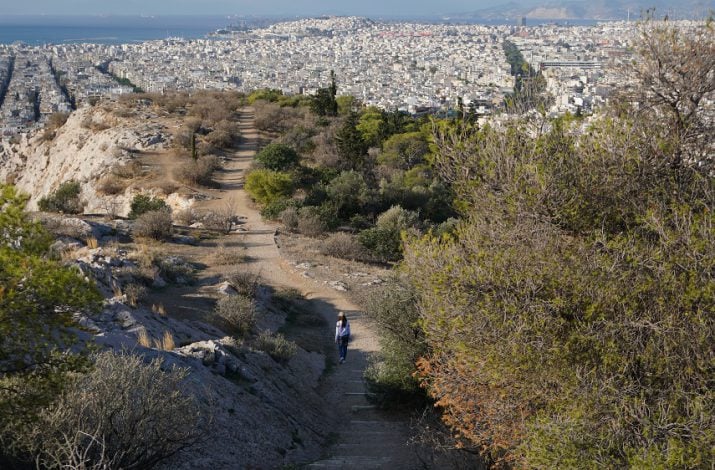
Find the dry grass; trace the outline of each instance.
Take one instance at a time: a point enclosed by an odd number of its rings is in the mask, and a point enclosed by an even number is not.
[[[147,332],[146,329],[142,328],[139,332],[137,336],[137,338],[138,344],[146,348],[151,348],[152,346],[152,341]]]
[[[96,189],[100,194],[109,195],[115,195],[123,193],[129,185],[129,181],[125,179],[118,177],[114,174],[108,174],[98,181],[96,185]]]
[[[217,247],[217,249],[212,251],[208,259],[209,264],[219,266],[236,265],[244,263],[248,260],[248,256],[246,254],[246,246],[228,247],[222,244]]]
[[[155,184],[153,186],[166,196],[177,192],[181,187],[179,184],[173,181],[162,181]]]
[[[170,351],[175,349],[176,347],[175,341],[171,332],[165,330],[163,337],[160,339],[154,340],[154,344],[155,348],[166,351]]]
[[[152,304],[152,312],[161,316],[167,316],[167,312],[165,306],[162,304]]]
[[[146,297],[147,291],[145,287],[139,284],[134,283],[130,283],[124,287],[123,291],[129,305],[134,308],[137,308],[140,302]]]
[[[86,244],[87,248],[91,249],[95,249],[99,247],[99,243],[96,237],[91,236],[86,238]]]

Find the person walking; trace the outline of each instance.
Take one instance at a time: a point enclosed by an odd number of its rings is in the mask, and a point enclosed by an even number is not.
[[[347,348],[350,337],[350,325],[344,312],[340,311],[338,315],[338,320],[336,324],[335,341],[338,346],[340,364],[345,362],[347,354]]]

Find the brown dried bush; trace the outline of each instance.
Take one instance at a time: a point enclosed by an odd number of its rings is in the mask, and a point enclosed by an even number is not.
[[[320,244],[320,251],[323,255],[350,260],[369,261],[371,258],[368,252],[355,235],[341,232],[331,234],[324,240]]]
[[[141,215],[136,219],[132,228],[132,232],[136,237],[149,238],[157,240],[165,240],[170,238],[173,233],[173,229],[171,213],[165,210],[148,211]]]

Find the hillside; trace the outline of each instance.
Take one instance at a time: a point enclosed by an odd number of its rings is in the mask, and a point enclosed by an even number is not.
[[[313,281],[304,268],[293,267],[309,260],[289,262],[281,256],[275,224],[264,222],[243,189],[243,177],[259,145],[251,108],[237,108],[221,119],[232,124],[235,138],[222,147],[212,146],[212,153],[220,155],[220,170],[213,172],[210,183],[196,185],[181,179],[181,165],[193,165],[191,157],[175,147],[181,128],[191,119],[141,99],[81,109],[49,135],[37,134],[22,142],[5,144],[1,174],[32,195],[28,206],[31,210],[69,180],[78,181],[85,213],[100,213],[106,216],[43,215],[39,217],[58,239],[51,248],[69,264],[96,281],[105,302],[99,311],[74,316],[81,327],[78,338],[115,351],[127,350],[146,361],[162,358],[164,368],[179,367],[189,371],[180,390],[196,400],[202,420],[199,442],[161,464],[166,468],[274,468],[284,465],[321,461],[315,468],[379,468],[391,462],[391,468],[415,468],[418,449],[405,446],[410,434],[403,415],[386,416],[369,403],[362,376],[370,355],[379,349],[372,332],[353,304],[327,282]],[[175,217],[183,217],[168,239],[154,241],[137,236],[135,221],[123,219],[138,193],[160,198],[174,207]],[[332,324],[339,309],[349,312],[355,339],[349,365],[336,369],[332,340]],[[242,333],[213,306],[249,296],[254,319]],[[342,266],[346,273],[333,273],[339,280],[355,266]],[[198,143],[205,154],[207,140]],[[371,273],[369,267],[356,268]]]

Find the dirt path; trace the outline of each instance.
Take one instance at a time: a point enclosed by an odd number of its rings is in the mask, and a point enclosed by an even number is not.
[[[334,371],[326,377],[323,386],[325,410],[337,427],[324,433],[333,437],[333,444],[325,450],[325,459],[307,465],[314,469],[414,469],[422,467],[416,455],[406,444],[408,437],[408,426],[403,417],[395,417],[375,408],[368,402],[363,374],[368,362],[368,356],[379,348],[376,336],[355,306],[336,290],[299,275],[281,256],[275,240],[276,225],[263,220],[243,188],[244,174],[251,164],[257,148],[259,136],[253,124],[253,109],[244,108],[240,121],[243,141],[235,155],[227,160],[222,171],[217,174],[216,180],[220,185],[220,190],[210,191],[215,198],[198,204],[197,209],[223,209],[229,203],[235,212],[245,218],[244,233],[231,236],[240,238],[251,260],[250,269],[262,276],[264,282],[275,288],[286,287],[297,289],[310,301],[311,307],[320,312],[327,321],[325,335],[331,338],[338,311],[345,311],[350,319],[353,336],[346,363],[335,367]]]

